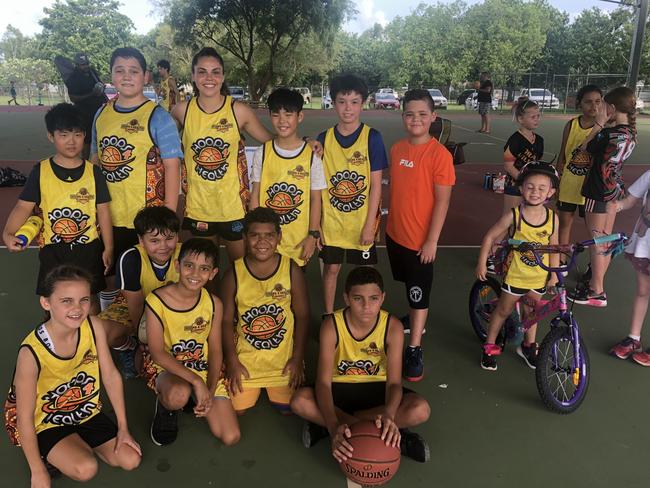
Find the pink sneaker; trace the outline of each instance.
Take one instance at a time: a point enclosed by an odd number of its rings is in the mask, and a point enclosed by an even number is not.
[[[647,349],[647,350],[643,352],[639,352],[635,353],[632,355],[632,359],[637,363],[643,366],[650,366],[650,349]]]
[[[611,348],[609,352],[616,357],[620,359],[628,359],[632,354],[636,353],[640,353],[643,351],[642,347],[641,342],[636,340],[629,337],[627,337]]]

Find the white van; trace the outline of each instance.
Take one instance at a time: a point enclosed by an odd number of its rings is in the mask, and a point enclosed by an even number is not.
[[[305,87],[296,87],[298,88],[293,88],[293,90],[297,91],[302,95],[304,103],[306,104],[310,104],[312,99],[312,96],[309,88]]]

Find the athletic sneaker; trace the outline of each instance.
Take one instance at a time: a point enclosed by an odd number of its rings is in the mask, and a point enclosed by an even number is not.
[[[423,463],[429,461],[430,457],[430,449],[423,437],[418,434],[407,429],[399,429],[401,434],[400,447],[401,454],[414,460],[415,461]]]
[[[307,421],[303,423],[301,438],[302,436],[302,443],[305,448],[309,448],[315,445],[319,441],[330,434],[326,428],[314,423]]]
[[[156,403],[154,417],[151,426],[150,434],[152,440],[156,445],[161,446],[168,445],[172,443],[176,440],[178,431],[178,412],[167,410],[157,398]]]
[[[628,359],[632,354],[637,353],[642,353],[643,349],[640,341],[627,337],[611,348],[609,352],[616,357],[620,359]]]
[[[605,292],[597,295],[591,288],[587,287],[585,288],[576,289],[567,293],[567,298],[577,304],[586,305],[597,307],[607,307],[607,297]]]
[[[487,274],[488,273],[495,274],[496,272],[495,264],[493,258],[490,256],[489,256],[486,261]]]
[[[410,315],[408,314],[400,318],[401,323],[402,322],[405,334],[410,334],[411,330],[410,329]],[[423,336],[426,332],[426,327],[422,332]]]
[[[536,369],[537,354],[538,350],[538,343],[533,343],[527,346],[522,342],[516,349],[517,354],[524,359],[527,365],[532,369]]]
[[[138,372],[135,366],[135,349],[128,349],[124,350],[116,351],[120,371],[125,379],[132,379],[138,377]]]
[[[639,364],[643,366],[650,366],[650,348],[644,351],[640,352],[637,352],[632,355],[632,359],[638,364]]]
[[[493,344],[485,344],[482,346],[481,367],[482,369],[490,371],[497,371],[497,365],[496,356],[501,355],[501,347],[497,345]]]
[[[407,381],[414,382],[420,381],[423,377],[423,352],[421,346],[411,347],[412,346],[407,346],[404,352],[404,375]]]

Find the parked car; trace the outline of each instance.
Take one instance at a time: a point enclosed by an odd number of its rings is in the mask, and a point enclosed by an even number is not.
[[[443,95],[439,89],[427,89],[432,98],[434,102],[436,108],[447,109],[448,105],[448,99],[445,97]]]
[[[112,85],[110,84],[106,84],[104,88],[104,93],[109,101],[112,100],[117,97],[118,93],[116,88]]]
[[[521,90],[519,97],[527,96],[530,100],[535,102],[541,107],[559,109],[559,99],[554,96],[549,90],[540,88],[536,88],[526,89],[526,88]]]
[[[399,97],[397,91],[392,88],[382,88],[378,90],[377,93],[384,94],[390,94],[394,96],[394,97],[398,99]]]
[[[400,103],[396,95],[389,93],[379,93],[379,92],[375,94],[373,104],[374,108],[379,109],[394,109],[398,110],[400,107]]]
[[[478,110],[478,90],[472,90],[472,93],[466,97],[465,102],[465,110]],[[499,107],[499,99],[493,95],[491,105],[492,110],[497,110]]]
[[[460,105],[465,105],[466,99],[472,94],[476,92],[476,90],[474,89],[469,89],[462,91],[458,97],[457,98],[457,104]]]
[[[302,95],[304,103],[306,104],[310,104],[312,99],[312,96],[309,88],[305,87],[296,87],[298,88],[293,88],[293,90],[297,91]]]
[[[332,100],[329,92],[328,92],[322,97],[321,102],[321,108],[324,109],[333,109]]]
[[[244,100],[245,96],[245,91],[243,87],[239,86],[229,86],[228,89],[229,89],[229,93],[231,96],[233,100]]]

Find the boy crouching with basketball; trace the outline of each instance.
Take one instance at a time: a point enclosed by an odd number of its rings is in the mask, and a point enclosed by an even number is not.
[[[177,418],[179,410],[187,406],[191,396],[195,404],[193,410],[196,417],[205,417],[212,434],[227,445],[232,445],[238,442],[240,435],[236,417],[221,374],[222,369],[221,326],[222,306],[220,300],[208,292],[204,287],[218,272],[218,249],[212,240],[193,238],[184,243],[174,264],[179,274],[179,281],[154,290],[146,299],[146,325],[149,351],[153,362],[146,365],[145,375],[148,386],[157,393],[155,413],[151,428],[151,440],[159,446],[168,445],[175,441],[178,431]]]
[[[294,395],[291,402],[292,411],[308,421],[303,428],[303,445],[310,447],[329,433],[332,440],[332,453],[339,463],[352,456],[352,446],[345,440],[351,436],[349,426],[361,420],[375,420],[387,444],[399,445],[402,454],[420,462],[429,460],[429,447],[422,437],[407,429],[423,423],[429,418],[430,408],[426,399],[401,385],[403,334],[403,327],[400,321],[381,308],[385,297],[382,277],[373,267],[362,266],[352,270],[346,279],[344,298],[347,307],[325,318],[320,331],[320,347],[316,386],[300,388]]]
[[[246,255],[233,263],[233,267],[226,273],[222,283],[222,299],[224,304],[223,325],[223,339],[226,367],[234,409],[240,414],[255,405],[264,387],[270,401],[281,413],[290,413],[289,403],[295,389],[301,385],[304,377],[304,354],[309,318],[309,305],[304,273],[291,259],[278,253],[277,248],[281,238],[279,217],[270,208],[258,207],[244,217],[244,236]]]

